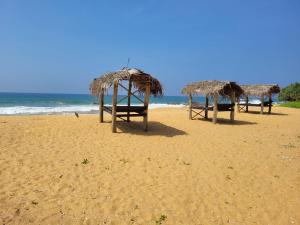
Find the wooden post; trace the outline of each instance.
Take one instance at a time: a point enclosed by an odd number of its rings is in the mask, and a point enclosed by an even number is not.
[[[270,92],[269,97],[269,105],[268,114],[271,114],[272,102],[272,95]]]
[[[208,108],[209,100],[208,95],[206,95],[205,100],[205,118],[208,119]]]
[[[231,102],[233,105],[234,103],[233,108],[230,112],[230,119],[232,123],[234,120],[235,106],[235,92],[233,92],[231,98]]]
[[[239,106],[240,102],[240,98],[237,98],[237,103],[236,101],[235,109],[237,113],[240,113],[240,104]]]
[[[100,123],[103,123],[103,115],[104,99],[104,91],[102,88],[99,96],[99,117]]]
[[[114,80],[114,87],[112,101],[112,132],[115,133],[116,131],[116,111],[117,103],[118,87],[118,80]]]
[[[261,99],[260,97],[261,103],[261,109],[260,114],[263,114],[264,110],[264,95],[261,95]]]
[[[147,82],[146,84],[146,88],[145,92],[144,101],[145,110],[144,111],[145,115],[143,117],[143,121],[144,131],[148,131],[148,109],[150,94],[150,82]]]
[[[190,92],[189,97],[189,119],[192,120],[192,95]]]
[[[248,112],[248,106],[249,100],[248,96],[246,96],[246,112]]]
[[[218,109],[218,94],[214,94],[214,98],[213,96],[214,101],[213,116],[213,123],[217,123],[217,119]]]
[[[130,110],[129,110],[131,103],[131,97],[132,83],[131,79],[129,79],[128,94],[128,102],[127,107],[128,105],[127,118],[127,122],[130,122]]]

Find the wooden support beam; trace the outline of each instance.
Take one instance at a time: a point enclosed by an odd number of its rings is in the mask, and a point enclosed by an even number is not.
[[[113,91],[112,104],[112,132],[115,133],[116,131],[116,110],[117,104],[118,88],[118,80],[114,80],[114,87]]]
[[[143,123],[144,131],[148,131],[148,109],[150,94],[150,82],[147,82],[146,85],[146,87],[144,99],[144,103],[145,111],[144,110],[145,115],[143,117]]]
[[[271,114],[272,102],[272,95],[270,92],[269,97],[269,105],[268,114]]]
[[[144,113],[140,113],[136,114],[138,113],[132,114],[134,113],[130,114],[130,117],[141,117],[145,115]],[[125,117],[127,118],[127,113],[125,114],[116,114],[117,119],[118,118]],[[126,119],[125,121],[127,121]]]
[[[126,96],[118,100],[117,104],[121,103],[123,100],[128,99],[128,98],[127,94]]]
[[[130,122],[130,113],[129,108],[131,104],[131,93],[132,85],[132,81],[133,80],[129,79],[128,90],[128,100],[127,104],[128,102],[127,106],[128,104],[127,118],[127,122]]]
[[[200,114],[205,110],[202,110],[198,111],[198,112],[192,109],[193,113],[194,111],[194,116],[193,114],[192,119],[196,118],[198,116],[203,117],[205,117]]]
[[[246,112],[248,112],[248,108],[249,98],[250,97],[246,96]]]
[[[217,119],[218,109],[218,94],[215,94],[213,97],[214,101],[213,116],[213,123],[217,123]]]
[[[137,90],[133,92],[131,92],[132,97],[133,96],[142,103],[143,103],[145,102],[136,95],[134,94],[139,91]],[[128,91],[128,88],[124,87],[120,82],[119,85],[119,86],[123,88],[124,90]],[[126,98],[128,97],[126,97],[121,100],[124,100]]]
[[[99,96],[99,117],[100,123],[103,123],[104,119],[103,121],[103,116],[104,108],[103,110],[104,102],[104,91],[102,88]]]
[[[264,114],[264,95],[261,95],[260,98],[260,114]]]
[[[209,100],[208,95],[206,95],[205,100],[205,119],[208,119],[208,108]]]
[[[128,87],[127,89],[122,83],[119,83],[118,85],[125,90],[128,91]]]
[[[235,107],[235,92],[233,92],[231,98],[231,102],[233,105],[234,103],[233,108],[230,112],[230,119],[232,123],[234,121]]]
[[[264,95],[261,95],[261,99],[260,97],[261,103],[261,107],[260,114],[263,114],[264,110]]]
[[[189,119],[192,120],[192,95],[190,92],[189,97]]]

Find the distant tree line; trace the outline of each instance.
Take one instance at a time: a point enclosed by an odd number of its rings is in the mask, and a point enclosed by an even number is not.
[[[297,83],[293,83],[282,89],[278,96],[279,100],[284,101],[300,101],[300,83],[296,82]]]

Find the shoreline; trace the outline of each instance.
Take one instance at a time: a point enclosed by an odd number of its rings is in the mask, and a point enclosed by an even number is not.
[[[100,106],[96,105],[76,105],[78,106],[74,106],[52,107],[30,107],[26,106],[4,107],[0,107],[0,117],[3,116],[21,116],[44,115],[71,115],[75,113],[76,112],[80,114],[88,114],[86,115],[94,114],[98,114],[99,112],[98,107]],[[188,104],[164,104],[152,103],[150,104],[149,105],[149,110],[159,109],[178,108],[184,108],[188,107]],[[280,103],[273,103],[273,107],[277,107],[281,105]],[[135,105],[140,105],[138,104],[132,104]],[[22,111],[20,112],[15,112],[17,111]],[[24,111],[26,112],[21,112]]]
[[[48,107],[34,106],[18,106],[4,107],[0,107],[0,116],[26,115],[65,115],[72,114],[76,112],[82,114],[97,114],[98,112],[98,108],[99,106],[95,104],[91,105],[81,105],[59,106]],[[151,103],[150,102],[149,107],[150,110],[164,108],[181,108],[188,107],[188,103],[169,104],[167,103]],[[277,107],[281,105],[279,102],[273,102],[273,106]],[[132,106],[138,106],[142,104],[140,104],[132,104]],[[112,105],[108,104],[106,105],[110,106]]]
[[[97,114],[99,106],[97,105],[72,105],[74,106],[46,107],[22,106],[4,107],[0,107],[0,116],[13,115],[57,115],[72,114],[75,112],[77,112],[81,114]],[[184,107],[187,105],[181,104],[172,104],[150,103],[149,105],[149,109],[168,108],[179,108]],[[136,105],[140,105],[138,104],[132,104],[132,106]]]

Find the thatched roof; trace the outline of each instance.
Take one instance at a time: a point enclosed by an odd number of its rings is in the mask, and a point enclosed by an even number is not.
[[[162,96],[163,94],[163,88],[160,82],[155,78],[149,74],[146,73],[141,70],[133,68],[132,69],[128,68],[124,68],[121,70],[107,73],[97,78],[96,77],[90,85],[90,90],[93,95],[98,96],[100,93],[101,89],[102,89],[106,92],[112,85],[115,79],[120,81],[125,80],[131,80],[133,85],[141,94],[145,92],[146,83],[150,81],[150,90],[152,95],[156,97],[158,96]]]
[[[235,82],[227,81],[207,80],[209,81],[204,81],[191,83],[182,89],[182,93],[185,94],[190,94],[209,95],[214,96],[212,95],[217,94],[221,96],[226,98],[230,98],[235,91],[235,97],[239,97],[243,92],[242,88],[237,84]]]
[[[262,85],[241,85],[241,86],[244,91],[244,93],[245,95],[256,96],[266,95],[279,93],[280,91],[280,87],[276,84],[266,84]]]

